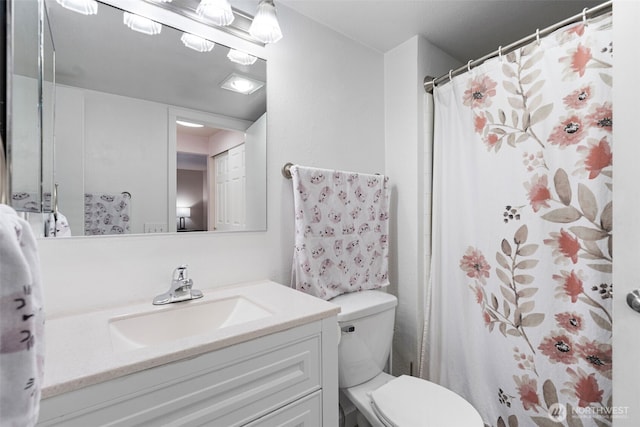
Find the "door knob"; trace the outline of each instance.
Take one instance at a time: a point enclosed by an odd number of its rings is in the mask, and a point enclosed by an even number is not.
[[[637,289],[627,294],[627,303],[634,311],[639,312],[640,312],[640,289]]]

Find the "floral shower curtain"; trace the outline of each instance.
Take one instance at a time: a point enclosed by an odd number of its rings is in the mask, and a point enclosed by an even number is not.
[[[612,396],[611,298],[612,292],[612,53],[611,14],[568,26],[509,54],[495,58],[435,89],[434,197],[432,265],[426,327],[424,376],[461,394],[477,408],[488,426],[609,426],[613,419]]]

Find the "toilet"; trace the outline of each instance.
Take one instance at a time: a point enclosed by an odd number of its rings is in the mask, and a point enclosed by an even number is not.
[[[329,301],[341,307],[341,311],[337,316],[341,334],[338,353],[339,385],[342,403],[353,404],[358,411],[357,418],[358,427],[448,427],[484,427],[483,422],[479,414],[471,404],[455,393],[432,382],[409,376],[393,377],[383,371],[388,359],[391,348],[397,300],[395,296],[376,290],[369,290],[340,295]]]

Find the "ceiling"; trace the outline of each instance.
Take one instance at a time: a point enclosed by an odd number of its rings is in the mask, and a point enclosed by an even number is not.
[[[501,45],[505,46],[535,32],[537,28],[542,29],[582,12],[585,7],[592,7],[601,4],[601,0],[320,0],[276,0],[276,3],[283,4],[310,18],[327,26],[379,52],[386,52],[417,34],[421,34],[431,42],[463,63],[494,51]],[[282,29],[286,38],[286,28]]]

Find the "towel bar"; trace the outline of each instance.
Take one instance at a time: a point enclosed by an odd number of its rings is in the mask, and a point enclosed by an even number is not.
[[[292,179],[291,171],[291,167],[295,165],[294,164],[290,162],[286,162],[288,163],[285,163],[281,170],[282,175],[287,179]],[[379,173],[375,173],[375,175],[382,175]]]
[[[288,162],[282,167],[281,172],[284,177],[288,179],[292,179],[291,170],[290,170],[294,163]]]

